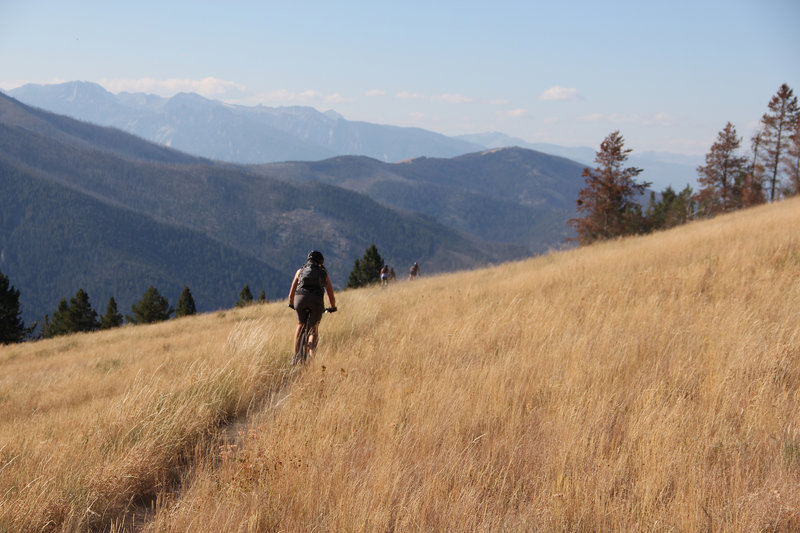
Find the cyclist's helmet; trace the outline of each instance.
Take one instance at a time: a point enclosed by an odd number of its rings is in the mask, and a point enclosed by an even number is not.
[[[322,253],[315,250],[309,252],[307,257],[307,261],[311,261],[319,265],[324,265],[324,258]]]

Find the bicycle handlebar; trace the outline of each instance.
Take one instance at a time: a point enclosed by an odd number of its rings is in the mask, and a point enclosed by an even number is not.
[[[333,313],[337,311],[339,309],[336,307],[327,307],[329,308],[325,308],[324,312],[327,313]],[[288,304],[288,307],[294,310],[295,308],[293,304]]]

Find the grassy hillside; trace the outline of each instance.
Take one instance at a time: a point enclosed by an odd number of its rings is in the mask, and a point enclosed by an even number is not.
[[[143,326],[0,348],[0,530],[142,529],[148,531],[407,531],[540,530],[613,531],[796,531],[800,526],[800,319],[800,198],[640,238],[622,240],[488,269],[405,282],[388,289],[349,290],[336,297],[341,312],[324,318],[319,354],[304,369],[287,368],[293,315],[280,303]]]

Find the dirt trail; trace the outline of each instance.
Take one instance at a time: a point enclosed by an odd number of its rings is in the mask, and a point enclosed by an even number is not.
[[[281,371],[277,380],[273,382],[263,399],[253,404],[243,413],[220,426],[214,436],[202,444],[202,452],[198,458],[196,454],[188,457],[171,471],[168,479],[162,487],[154,488],[157,494],[151,497],[139,497],[132,500],[128,508],[122,513],[103,522],[96,530],[100,531],[108,531],[112,533],[136,533],[146,530],[159,508],[179,501],[188,487],[188,474],[196,467],[199,460],[210,461],[212,464],[219,460],[217,450],[226,446],[237,447],[247,428],[253,425],[256,419],[280,409],[292,393],[293,386],[301,374],[304,367],[287,366]]]

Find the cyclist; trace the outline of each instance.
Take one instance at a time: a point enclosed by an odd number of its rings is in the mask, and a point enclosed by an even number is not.
[[[409,275],[409,279],[412,280],[416,279],[419,275],[419,266],[417,262],[413,262],[415,263],[411,266]]]
[[[335,298],[330,278],[324,266],[324,259],[323,254],[313,249],[308,255],[306,262],[296,273],[292,282],[289,295],[289,307],[297,311],[298,321],[294,339],[294,354],[298,351],[305,313],[310,310],[309,322],[312,329],[309,338],[310,355],[312,355],[318,340],[318,325],[325,310],[324,303],[324,294],[327,293],[331,311],[336,309]]]

